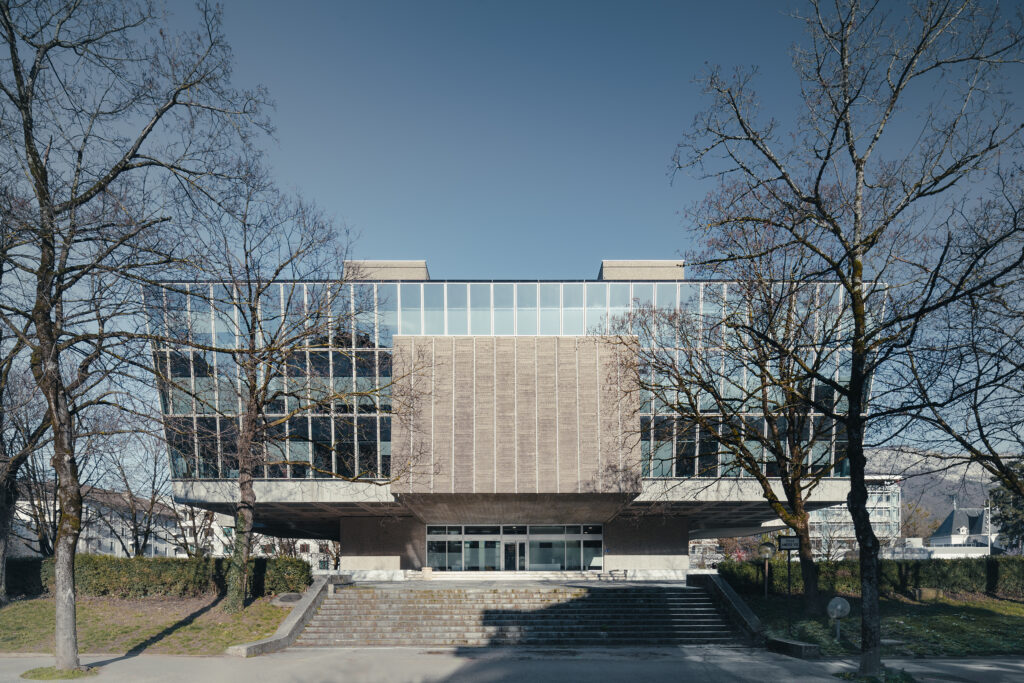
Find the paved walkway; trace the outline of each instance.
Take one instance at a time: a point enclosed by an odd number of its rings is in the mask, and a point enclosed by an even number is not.
[[[266,683],[344,681],[348,683],[376,682],[487,683],[502,681],[570,683],[574,681],[675,681],[691,679],[706,683],[733,681],[837,681],[824,671],[800,661],[758,650],[703,647],[685,648],[545,651],[506,648],[426,650],[403,648],[289,650],[284,652],[246,660],[226,657],[185,657],[145,654],[130,658],[83,657],[83,663],[103,666],[99,676],[85,680],[146,682],[162,681]],[[0,681],[16,681],[21,672],[34,667],[52,665],[50,657],[0,657]]]
[[[837,682],[834,673],[855,670],[853,660],[803,661],[748,648],[688,647],[684,648],[581,650],[478,649],[432,650],[397,648],[295,650],[245,660],[227,657],[195,657],[145,654],[133,657],[85,656],[82,662],[103,667],[99,676],[85,680],[147,682],[161,681],[267,683],[344,681],[348,683],[374,682],[485,683],[516,681],[567,683],[574,681],[667,681],[696,680],[705,683],[742,681]],[[966,681],[982,683],[1007,683],[1024,681],[1024,658],[999,657],[986,659],[887,660],[888,666],[904,669],[920,681]],[[29,656],[0,656],[0,681],[18,681],[20,673],[31,668],[52,665],[52,656],[33,655]]]

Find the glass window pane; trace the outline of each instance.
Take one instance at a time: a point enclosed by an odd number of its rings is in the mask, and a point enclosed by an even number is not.
[[[341,476],[350,477],[354,476],[355,470],[355,460],[353,418],[349,417],[336,417],[334,421],[334,442],[335,472]]]
[[[219,478],[217,431],[217,419],[210,417],[203,417],[196,420],[197,429],[198,461],[199,467],[198,478]]]
[[[192,418],[170,418],[165,421],[166,433],[171,459],[172,478],[193,478],[195,474],[194,427]]]
[[[310,440],[308,419],[304,417],[292,418],[288,421],[289,462],[291,462],[291,478],[306,478],[309,471],[308,464],[310,460]]]
[[[431,335],[444,335],[444,285],[440,283],[425,283],[423,287],[424,311],[424,334]]]
[[[336,347],[352,347],[352,329],[353,321],[351,308],[352,304],[352,296],[351,285],[343,285],[334,292],[331,308],[332,344]]]
[[[470,333],[474,335],[491,335],[491,301],[490,284],[482,283],[470,284],[470,296],[471,324]]]
[[[607,303],[607,285],[603,283],[587,283],[586,288],[586,333],[591,334],[605,334]]]
[[[560,331],[560,285],[547,283],[539,285],[540,293],[540,325],[539,334],[544,335],[558,335]]]
[[[562,286],[562,335],[582,335],[584,331],[583,302],[583,285],[579,283],[567,283]]]
[[[530,547],[529,558],[529,571],[565,571],[565,541],[536,541],[532,540],[528,543]]]
[[[232,290],[230,286],[219,285],[214,287],[214,317],[215,345],[221,348],[233,348],[235,344],[236,325],[234,316],[235,312]]]
[[[654,288],[652,283],[633,283],[632,299],[637,307],[649,307],[654,305]]]
[[[514,284],[493,284],[494,331],[494,335],[515,335],[514,320]]]
[[[427,546],[427,566],[440,571],[448,570],[446,552],[448,543],[445,541],[428,541]]]
[[[668,417],[656,417],[653,422],[652,433],[652,454],[651,477],[673,477],[673,464],[674,459],[673,448],[673,420]]]
[[[397,287],[393,284],[378,284],[376,287],[377,307],[379,322],[379,346],[384,347],[391,347],[393,335],[397,332]]]
[[[401,290],[400,295],[401,306],[400,325],[400,334],[411,335],[421,334],[421,286],[418,282],[414,284],[404,284],[400,285]]]
[[[516,330],[518,335],[535,335],[537,331],[537,284],[532,284],[516,284],[517,310]]]
[[[377,446],[377,419],[373,417],[365,417],[359,416],[357,420],[358,450],[359,454],[358,465],[360,475],[366,477],[378,477]]]
[[[603,561],[602,542],[599,540],[584,540],[582,550],[582,559],[583,569],[588,570],[599,570],[603,569]]]
[[[565,569],[569,571],[582,569],[581,558],[581,540],[567,540],[565,544]]]
[[[611,283],[609,286],[609,331],[622,330],[625,323],[625,318],[629,311],[630,301],[630,285],[627,283]]]
[[[375,319],[374,284],[359,284],[353,286],[354,323],[355,327],[355,346],[360,347],[375,347]]]
[[[333,471],[332,458],[332,447],[331,420],[327,417],[312,417],[310,423],[310,436],[312,451],[312,476],[316,478],[328,478]]]
[[[462,283],[454,284],[448,283],[447,288],[447,335],[465,335],[468,331],[468,314],[467,285]]]
[[[677,421],[676,428],[676,477],[693,477],[696,469],[696,426],[689,422]]]
[[[677,287],[676,283],[659,283],[656,287],[656,304],[659,309],[666,310],[675,310],[676,304]]]
[[[222,457],[222,477],[227,478],[238,478],[238,472],[237,443],[238,437],[238,424],[236,420],[221,418],[219,420],[220,436],[220,442]]]
[[[463,568],[462,553],[462,541],[447,541],[447,565],[446,569],[449,571],[461,571]]]
[[[698,465],[697,477],[718,477],[718,453],[719,445],[717,433],[718,429],[716,424],[713,420],[710,425],[711,429],[700,428],[700,435]]]

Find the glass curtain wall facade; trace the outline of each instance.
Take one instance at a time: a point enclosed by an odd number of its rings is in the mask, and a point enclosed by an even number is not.
[[[732,288],[731,283],[708,281],[569,281],[493,282],[420,281],[412,282],[363,282],[344,285],[330,293],[330,334],[295,353],[278,378],[287,392],[307,392],[312,408],[288,419],[266,448],[271,449],[262,477],[302,479],[332,476],[386,478],[390,475],[391,437],[391,352],[394,335],[493,336],[575,336],[631,333],[629,314],[648,309],[691,311],[705,320],[721,319]],[[189,343],[232,349],[241,323],[239,310],[222,303],[235,297],[226,284],[184,283],[144,291],[153,333],[181,341],[154,347],[154,364],[168,380],[159,385],[170,451],[174,479],[209,479],[237,477],[237,458],[232,449],[237,428],[239,376],[230,353],[196,350]],[[641,416],[643,477],[674,478],[740,476],[719,449],[717,434],[671,415],[648,398]],[[808,429],[828,436],[820,441],[813,459],[823,468],[844,460],[845,438],[823,415],[810,414]],[[285,282],[274,286],[260,310],[284,310],[290,301],[312,301],[319,283]],[[744,429],[765,430],[764,417],[752,411],[744,420]],[[820,284],[818,296],[835,302],[841,293],[835,285]],[[843,352],[835,351],[834,378],[843,382]],[[685,340],[641,339],[641,344],[675,345]],[[316,392],[336,394],[339,399],[317,404]],[[284,399],[272,414],[282,417],[292,410]],[[845,477],[846,469],[840,464],[831,474]],[[812,388],[817,393],[830,391],[824,386]]]

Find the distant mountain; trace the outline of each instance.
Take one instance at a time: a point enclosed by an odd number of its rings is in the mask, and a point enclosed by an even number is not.
[[[903,477],[902,500],[904,504],[910,503],[918,505],[929,512],[938,521],[944,519],[956,503],[957,507],[983,507],[989,490],[993,485],[990,481],[991,476],[979,466],[966,467],[962,466],[935,472],[938,462],[919,453],[890,451],[876,451],[870,458],[869,472],[897,475]]]

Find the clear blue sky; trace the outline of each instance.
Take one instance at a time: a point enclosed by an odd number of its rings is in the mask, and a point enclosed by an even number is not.
[[[780,117],[797,83],[790,67],[790,45],[801,37],[801,24],[787,16],[793,2],[713,2],[477,1],[449,2],[228,0],[225,6],[226,31],[237,58],[235,81],[239,86],[266,85],[276,101],[277,138],[269,152],[279,179],[361,233],[353,251],[360,258],[424,258],[434,278],[593,278],[602,258],[671,258],[690,247],[681,211],[708,191],[710,186],[688,175],[668,176],[674,147],[704,102],[693,79],[709,64],[760,66],[764,104]]]

